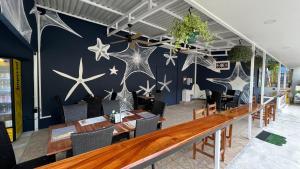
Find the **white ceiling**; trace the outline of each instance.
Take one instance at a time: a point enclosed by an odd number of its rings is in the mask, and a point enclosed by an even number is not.
[[[300,10],[299,11],[300,4],[300,0],[284,0],[286,1],[278,0],[196,0],[202,7],[212,13],[226,23],[256,43],[269,53],[291,68],[300,66]],[[265,21],[276,20],[276,22],[271,24],[264,24]]]

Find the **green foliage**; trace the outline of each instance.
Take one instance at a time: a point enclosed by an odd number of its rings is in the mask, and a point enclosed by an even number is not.
[[[233,62],[239,62],[237,61],[243,62],[247,62],[251,61],[251,58],[253,54],[252,50],[249,46],[237,45],[238,46],[234,46],[228,53],[229,60]]]
[[[176,49],[181,47],[181,44],[188,44],[188,43],[193,41],[198,38],[200,38],[205,41],[208,42],[212,40],[213,36],[208,29],[208,27],[207,22],[202,21],[200,17],[192,13],[190,13],[184,17],[182,21],[181,20],[175,19],[173,25],[170,30],[170,34],[175,38],[175,42],[174,44]]]

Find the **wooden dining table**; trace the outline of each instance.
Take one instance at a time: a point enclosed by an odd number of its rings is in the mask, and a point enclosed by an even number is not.
[[[228,126],[241,119],[261,110],[264,105],[256,104],[251,104],[249,105],[243,105],[236,108],[203,118],[183,123],[147,134],[128,140],[85,153],[50,164],[40,167],[40,169],[57,169],[80,168],[100,168],[104,169],[137,168],[143,168],[156,161],[178,151],[182,148],[192,144],[211,134]]]
[[[126,133],[128,133],[135,130],[135,128],[131,127],[130,126],[125,124],[125,122],[131,121],[144,118],[139,114],[146,111],[143,110],[136,110],[129,112],[133,114],[133,115],[125,117],[121,120],[123,121],[119,123],[113,123],[109,121],[107,117],[103,116],[108,120],[104,121],[83,126],[78,121],[50,126],[48,129],[49,133],[48,143],[47,150],[47,154],[48,156],[67,151],[72,149],[72,145],[71,138],[69,137],[60,140],[54,141],[52,139],[52,132],[53,130],[62,128],[74,125],[76,129],[77,133],[94,131],[100,128],[105,128],[112,125],[115,127],[115,131],[113,135],[116,136]],[[160,123],[166,120],[164,117],[161,117],[159,121],[159,123]]]

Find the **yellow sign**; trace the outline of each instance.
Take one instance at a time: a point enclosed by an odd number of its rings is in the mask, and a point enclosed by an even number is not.
[[[22,134],[23,130],[22,105],[22,92],[21,73],[21,63],[19,60],[13,59],[13,82],[14,106],[15,124],[15,133],[16,139]]]

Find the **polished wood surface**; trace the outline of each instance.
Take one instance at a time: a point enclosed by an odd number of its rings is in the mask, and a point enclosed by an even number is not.
[[[135,129],[128,126],[123,123],[119,123],[115,124],[110,122],[111,121],[105,121],[84,126],[81,126],[78,121],[66,124],[62,124],[51,126],[49,128],[49,134],[47,151],[47,155],[53,155],[58,153],[67,151],[71,149],[72,149],[71,140],[70,138],[63,139],[58,141],[51,141],[52,135],[52,131],[53,129],[62,128],[67,126],[74,125],[78,133],[83,132],[95,131],[96,129],[103,128],[113,125],[114,125],[115,129],[118,133],[114,133],[114,136],[133,131]],[[143,112],[143,110],[137,110],[132,113],[135,115],[123,118],[123,122],[125,122],[133,120],[141,119],[142,117],[138,115],[141,112]],[[161,117],[159,122],[165,121],[165,118]]]
[[[205,137],[218,129],[221,129],[231,124],[235,121],[250,114],[253,114],[254,110],[258,110],[262,107],[256,103],[252,105],[247,105],[218,114],[213,115],[181,124],[168,128],[160,130],[138,137],[102,148],[86,153],[66,159],[41,167],[39,168],[50,169],[82,168],[99,168],[106,169],[132,168],[170,151],[193,141],[197,138]]]

